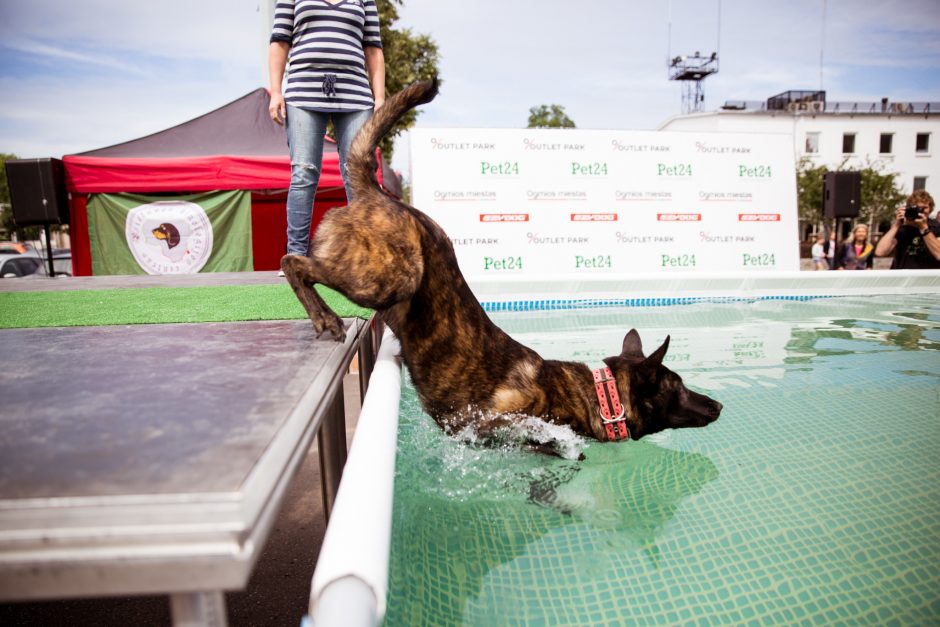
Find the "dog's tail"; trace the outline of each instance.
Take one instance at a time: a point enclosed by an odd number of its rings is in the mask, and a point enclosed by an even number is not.
[[[353,197],[359,197],[378,187],[376,176],[377,163],[376,156],[376,146],[398,120],[409,110],[421,104],[429,102],[438,94],[438,79],[433,80],[414,83],[391,96],[360,129],[351,146],[347,159],[347,174]]]

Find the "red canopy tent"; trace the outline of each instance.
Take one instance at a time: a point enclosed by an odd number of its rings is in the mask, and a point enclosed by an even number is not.
[[[151,135],[105,148],[63,157],[70,200],[73,270],[76,275],[92,275],[86,207],[89,194],[126,192],[167,195],[220,190],[251,190],[252,250],[255,270],[275,270],[286,245],[286,193],[290,179],[290,163],[285,130],[270,119],[268,112],[269,93],[261,87],[243,97],[195,119]],[[325,144],[313,224],[314,229],[327,209],[346,203],[336,143],[329,139]],[[402,193],[399,178],[381,158],[377,179],[389,191],[398,196]]]

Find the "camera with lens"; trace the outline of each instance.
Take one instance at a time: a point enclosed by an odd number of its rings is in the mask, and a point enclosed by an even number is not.
[[[921,208],[915,205],[906,205],[904,216],[906,220],[912,221],[918,219],[921,215]]]

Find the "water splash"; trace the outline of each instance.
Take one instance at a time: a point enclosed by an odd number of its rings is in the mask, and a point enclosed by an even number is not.
[[[552,453],[569,460],[579,460],[586,444],[585,438],[577,434],[568,425],[557,425],[539,418],[520,414],[502,414],[496,417],[501,425],[493,430],[490,426],[495,418],[478,411],[476,416],[468,420],[464,418],[465,425],[452,434],[455,439],[466,444],[491,446],[506,451],[529,447],[545,453]]]

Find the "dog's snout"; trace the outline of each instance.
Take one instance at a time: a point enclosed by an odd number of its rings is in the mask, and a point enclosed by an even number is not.
[[[723,408],[723,404],[717,400],[713,401],[714,405],[714,411],[717,417],[717,415],[721,412]]]

